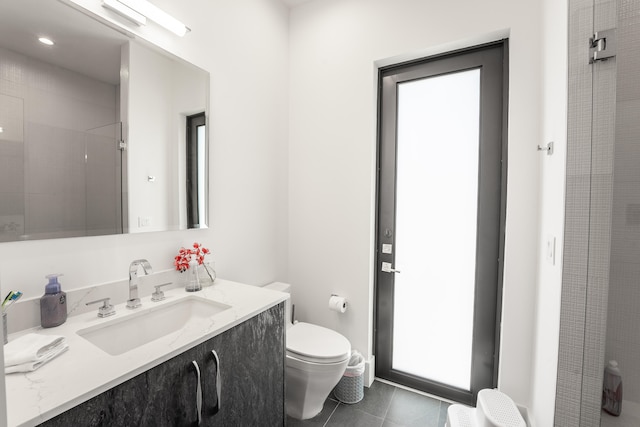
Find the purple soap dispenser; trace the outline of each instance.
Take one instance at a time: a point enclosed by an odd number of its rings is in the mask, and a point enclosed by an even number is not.
[[[61,290],[61,286],[57,278],[63,274],[52,274],[45,276],[49,281],[45,288],[45,293],[40,300],[40,304],[41,324],[43,328],[49,328],[58,326],[64,323],[67,318],[67,314],[66,293]]]

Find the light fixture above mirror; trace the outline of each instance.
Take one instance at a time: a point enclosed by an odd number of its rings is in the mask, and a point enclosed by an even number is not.
[[[103,6],[134,22],[139,25],[146,25],[146,20],[148,19],[179,36],[182,37],[190,30],[187,26],[172,16],[146,0],[103,0]]]
[[[103,6],[108,9],[113,11],[128,19],[134,23],[138,25],[146,25],[146,17],[125,5],[117,0],[103,0]]]

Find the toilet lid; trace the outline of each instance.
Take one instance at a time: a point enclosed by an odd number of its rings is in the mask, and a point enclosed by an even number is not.
[[[318,363],[331,363],[343,361],[350,356],[351,347],[349,341],[343,336],[335,331],[319,326],[302,322],[299,322],[288,329],[286,334],[287,346],[287,350],[293,356],[301,359]]]

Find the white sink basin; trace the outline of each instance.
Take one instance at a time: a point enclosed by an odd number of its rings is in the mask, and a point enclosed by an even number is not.
[[[149,308],[143,307],[135,310],[134,314],[125,317],[108,320],[103,323],[77,331],[77,334],[111,355],[120,355],[150,342],[180,330],[191,322],[203,321],[231,307],[227,305],[193,296],[190,296]]]

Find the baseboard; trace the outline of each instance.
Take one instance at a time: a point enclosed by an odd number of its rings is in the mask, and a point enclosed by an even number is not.
[[[366,387],[370,387],[374,380],[375,376],[375,356],[372,355],[366,362],[365,360],[365,368],[363,380],[365,388]]]
[[[531,420],[529,414],[528,408],[527,407],[516,404],[517,407],[521,415],[525,421],[527,427],[535,427],[535,425]]]

